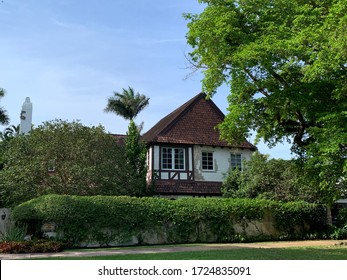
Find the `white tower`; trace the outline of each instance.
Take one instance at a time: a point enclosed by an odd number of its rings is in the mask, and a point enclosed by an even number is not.
[[[21,121],[20,126],[20,134],[27,134],[31,131],[32,121],[32,113],[33,107],[29,97],[26,97],[25,101],[22,106],[22,110],[20,116]]]

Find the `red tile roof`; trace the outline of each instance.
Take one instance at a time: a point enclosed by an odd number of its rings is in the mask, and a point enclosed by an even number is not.
[[[224,115],[211,99],[207,99],[205,93],[200,93],[188,101],[161,120],[143,135],[142,139],[149,144],[158,143],[183,144],[192,144],[225,147],[244,148],[256,150],[256,147],[250,143],[246,141],[236,144],[230,144],[226,141],[220,139],[220,136],[216,126],[224,120]]]
[[[111,136],[115,138],[118,144],[122,147],[126,146],[125,145],[125,140],[127,136],[128,135],[120,134],[110,134]]]

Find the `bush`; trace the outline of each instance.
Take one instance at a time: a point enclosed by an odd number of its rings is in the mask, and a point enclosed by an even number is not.
[[[39,240],[41,241],[16,241],[0,242],[0,253],[6,254],[11,253],[38,253],[55,252],[59,252],[63,250],[63,244],[59,242],[53,241]]]
[[[0,232],[0,242],[17,241],[23,241],[27,233],[27,225],[17,226],[11,223],[5,230],[5,233]]]
[[[269,159],[269,155],[264,155],[257,152],[252,155],[251,160],[243,162],[243,168],[242,172],[237,169],[231,169],[228,173],[223,183],[222,192],[224,197],[239,198],[241,197],[246,198],[269,199],[285,202],[303,200],[309,202],[315,202],[319,201],[319,196],[315,187],[307,181],[304,181],[305,175],[300,161],[293,160],[273,159]]]
[[[276,207],[272,209],[274,217],[276,228],[285,234],[285,236],[291,236],[291,238],[300,238],[304,237],[302,233],[306,233],[310,228],[310,231],[324,233],[327,229],[327,214],[327,210],[325,206],[321,205],[307,203],[302,201],[298,202],[279,203]]]
[[[323,207],[302,202],[289,204],[265,200],[251,199],[189,199],[171,200],[156,198],[113,197],[107,196],[81,197],[75,196],[47,195],[24,203],[14,208],[12,214],[17,223],[32,225],[39,231],[43,222],[52,222],[56,223],[59,238],[77,245],[83,242],[97,241],[103,246],[107,246],[114,242],[123,242],[135,235],[139,241],[144,243],[144,231],[163,235],[167,243],[200,242],[229,242],[253,240],[257,238],[269,239],[269,236],[249,236],[235,232],[234,225],[238,224],[245,228],[253,221],[263,219],[267,213],[272,213],[276,220],[275,227],[289,237],[297,236],[301,231],[308,232],[322,228],[326,224],[324,219],[325,215]],[[290,231],[298,226],[298,231]]]
[[[341,228],[336,228],[332,234],[331,233],[331,238],[336,240],[341,239],[346,239],[347,237],[347,224]]]
[[[112,136],[108,134],[102,126],[94,127],[87,127],[78,122],[71,123],[59,120],[46,122],[31,131],[30,135],[22,135],[15,137],[8,142],[3,152],[3,168],[0,173],[0,207],[11,208],[19,204],[42,195],[49,194],[92,195],[142,195],[146,185],[145,180],[138,180],[142,176],[137,176],[132,167],[125,158],[125,151],[123,146]]]
[[[347,208],[341,208],[343,209],[339,209],[337,216],[337,226],[342,226],[347,225]]]

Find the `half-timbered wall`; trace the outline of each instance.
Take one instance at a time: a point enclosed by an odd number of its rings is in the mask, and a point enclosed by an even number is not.
[[[200,181],[217,182],[222,182],[232,165],[231,160],[231,154],[241,155],[242,161],[250,159],[252,151],[247,149],[235,149],[227,148],[196,145],[192,146],[182,145],[154,145],[148,149],[148,180],[155,174],[155,179],[160,180]],[[175,154],[174,150],[184,151],[184,165],[179,165],[175,166]],[[167,154],[172,152],[172,156],[169,158],[173,161],[168,163]],[[210,156],[207,159],[206,155]]]

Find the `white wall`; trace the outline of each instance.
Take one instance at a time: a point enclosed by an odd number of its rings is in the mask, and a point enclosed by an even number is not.
[[[195,181],[201,181],[220,182],[224,181],[225,176],[229,170],[231,166],[231,154],[241,154],[242,161],[249,160],[253,152],[247,149],[236,149],[216,147],[195,145],[193,148],[188,148],[188,163],[189,171],[193,171],[191,170],[194,169],[194,175]],[[160,147],[157,144],[148,150],[149,155],[149,169],[147,175],[148,181],[151,177],[151,173],[155,171],[160,169],[159,155],[160,151]],[[202,152],[213,152],[214,164],[214,170],[208,171],[202,170]],[[161,179],[169,179],[169,173],[162,172]],[[187,179],[182,172],[180,179]],[[191,158],[193,153],[193,159]]]
[[[196,145],[194,148],[194,155],[195,177],[195,181],[209,181],[220,182],[224,181],[224,178],[227,172],[229,171],[231,163],[231,154],[233,153],[237,154],[241,154],[242,160],[249,160],[251,156],[252,151],[245,149],[236,149],[216,147],[206,146],[200,146]],[[214,171],[208,171],[202,170],[202,152],[213,152],[214,164]]]

